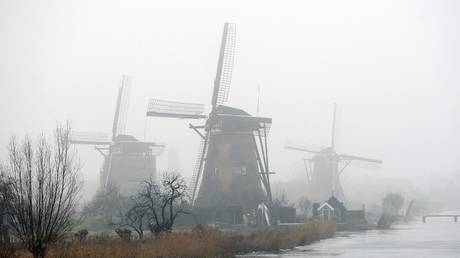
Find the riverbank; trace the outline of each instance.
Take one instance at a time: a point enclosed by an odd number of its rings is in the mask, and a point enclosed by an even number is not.
[[[460,251],[460,223],[456,223],[450,218],[436,218],[423,223],[421,217],[419,217],[407,224],[397,224],[386,230],[349,231],[337,232],[334,238],[326,239],[312,244],[278,252],[265,252],[254,254],[245,255],[241,257],[254,258],[258,257],[269,258],[310,257],[351,258],[378,258],[382,257],[395,258],[413,258],[426,257],[449,258],[459,257]]]
[[[111,239],[102,240],[95,239],[79,242],[75,241],[62,243],[51,247],[46,257],[54,258],[61,257],[72,257],[77,258],[84,257],[99,258],[112,257],[116,258],[127,257],[215,257],[231,257],[238,254],[254,252],[276,252],[283,249],[290,249],[300,245],[305,245],[323,239],[333,237],[336,229],[335,222],[309,222],[298,226],[283,228],[278,227],[260,230],[253,229],[232,231],[223,231],[207,227],[196,227],[192,230],[170,233],[158,238],[150,238],[138,241],[126,241]],[[24,251],[17,251],[13,257],[33,257]]]

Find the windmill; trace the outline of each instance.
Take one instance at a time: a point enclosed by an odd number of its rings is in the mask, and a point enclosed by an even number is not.
[[[107,133],[82,132],[74,131],[71,133],[70,142],[73,144],[94,145],[95,149],[104,157],[104,162],[100,174],[100,190],[106,189],[109,184],[114,184],[118,186],[123,194],[133,193],[140,182],[154,176],[156,171],[156,157],[162,153],[164,146],[153,142],[144,142],[137,140],[134,136],[126,134],[126,127],[128,106],[130,85],[130,78],[127,76],[123,76],[118,92],[112,129],[111,139]]]
[[[148,106],[147,116],[187,119],[206,119],[204,124],[199,126],[188,124],[200,137],[201,141],[190,186],[191,192],[191,200],[194,207],[211,209],[216,208],[234,207],[243,211],[254,210],[259,203],[266,202],[271,203],[271,194],[267,146],[267,138],[272,119],[263,117],[255,117],[240,109],[223,105],[228,99],[231,80],[235,48],[235,24],[225,23],[224,27],[211,103],[211,110],[208,116],[204,115],[204,104],[199,104],[151,99]]]
[[[311,146],[307,147],[298,145],[300,144],[290,143],[286,144],[285,148],[288,149],[305,152],[313,154],[313,157],[304,159],[304,163],[306,169],[309,186],[307,190],[309,198],[315,201],[324,201],[328,199],[332,196],[336,197],[340,200],[345,201],[345,198],[342,186],[340,182],[340,175],[353,160],[374,163],[382,163],[381,160],[366,158],[353,155],[341,154],[336,153],[335,148],[336,112],[336,106],[334,103],[331,143],[329,147],[318,149]]]

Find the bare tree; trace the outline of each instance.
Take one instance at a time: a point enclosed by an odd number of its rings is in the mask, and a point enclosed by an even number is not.
[[[7,177],[4,174],[2,166],[0,164],[0,248],[5,248],[10,243],[9,230],[6,219],[5,219],[7,214],[6,211],[6,203],[10,194],[11,188],[11,180]]]
[[[163,232],[170,232],[173,226],[175,221],[179,214],[191,214],[186,210],[187,206],[187,188],[184,179],[179,175],[175,173],[165,173],[162,178],[160,184],[155,183],[152,179],[143,182],[138,195],[139,200],[141,200],[142,206],[147,212],[149,230],[156,236]]]
[[[148,212],[147,206],[145,204],[142,197],[138,195],[133,195],[131,198],[128,209],[120,214],[121,223],[117,224],[121,227],[128,227],[134,230],[138,235],[138,239],[143,239],[144,233],[144,226],[147,224]]]
[[[75,211],[82,183],[79,177],[79,168],[74,154],[71,150],[69,140],[70,126],[66,125],[56,127],[53,138],[49,139],[41,134],[35,146],[27,135],[20,145],[13,136],[9,146],[9,155],[3,170],[11,180],[10,191],[3,192],[7,200],[5,207],[12,233],[16,236],[35,257],[44,257],[49,245],[63,238],[64,234],[71,231],[75,223],[72,217]]]
[[[273,206],[280,207],[293,207],[294,205],[290,203],[287,197],[285,190],[283,190],[280,195],[274,198],[273,202]]]

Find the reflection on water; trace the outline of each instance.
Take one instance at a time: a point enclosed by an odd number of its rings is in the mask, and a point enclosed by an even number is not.
[[[460,257],[460,222],[454,223],[452,218],[430,218],[425,224],[421,222],[421,219],[408,225],[399,225],[390,230],[374,230],[359,232],[338,232],[335,238],[324,240],[310,245],[298,247],[293,250],[286,251],[276,254],[256,254],[246,255],[243,257],[399,257]]]

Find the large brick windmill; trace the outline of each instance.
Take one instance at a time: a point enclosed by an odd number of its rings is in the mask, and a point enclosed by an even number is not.
[[[192,203],[195,208],[206,209],[215,215],[208,220],[225,220],[225,216],[239,217],[229,222],[238,222],[242,212],[252,211],[262,202],[271,202],[271,194],[267,146],[267,137],[272,118],[255,117],[240,109],[223,105],[228,99],[231,80],[235,47],[235,24],[225,23],[211,101],[211,110],[208,116],[203,115],[204,109],[204,104],[197,104],[151,99],[148,107],[147,116],[166,117],[185,119],[206,119],[204,125],[197,126],[189,125],[202,138],[191,183],[191,191]]]
[[[76,144],[94,145],[95,149],[104,156],[104,162],[100,172],[100,189],[104,190],[110,185],[117,185],[123,194],[129,195],[135,191],[141,181],[154,177],[156,172],[156,156],[160,155],[164,149],[164,145],[151,142],[144,142],[137,140],[134,136],[126,134],[126,128],[130,83],[130,78],[127,76],[123,76],[121,86],[119,87],[116,105],[111,137],[105,133],[83,132],[73,131],[71,135],[71,143]]]
[[[340,201],[345,201],[345,195],[340,180],[340,175],[349,164],[354,160],[375,163],[382,163],[381,160],[366,158],[353,155],[341,154],[336,153],[335,148],[336,105],[334,105],[331,142],[329,147],[322,148],[308,147],[293,143],[288,143],[285,148],[293,150],[305,152],[313,154],[313,157],[304,159],[308,180],[308,184],[307,191],[308,197],[314,201],[321,202],[327,200],[332,196],[337,197]]]

